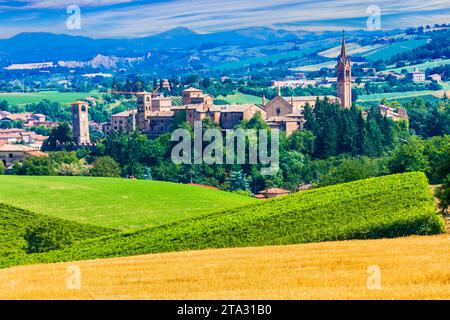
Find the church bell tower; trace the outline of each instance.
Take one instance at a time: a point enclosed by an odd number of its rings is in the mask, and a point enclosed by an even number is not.
[[[341,101],[341,106],[344,108],[352,108],[352,85],[351,64],[349,56],[347,54],[345,35],[345,32],[343,32],[341,53],[339,57],[337,68],[337,82],[338,96]]]

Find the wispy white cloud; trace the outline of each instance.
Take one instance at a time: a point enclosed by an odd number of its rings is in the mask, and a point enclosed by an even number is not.
[[[36,8],[41,9],[57,9],[66,8],[71,5],[76,5],[86,7],[92,7],[107,6],[124,3],[130,3],[134,0],[80,0],[76,1],[66,0],[24,0],[14,1],[17,3],[21,3],[23,6],[12,5],[12,2],[4,0],[0,2],[5,7],[12,9],[24,8],[25,9],[32,9]]]
[[[18,24],[14,27],[28,29],[34,27],[36,31],[57,31],[61,33],[69,32],[64,29],[66,16],[63,9],[69,4],[77,3],[82,9],[82,29],[77,33],[94,37],[133,37],[153,34],[179,26],[189,27],[199,32],[208,32],[257,26],[298,25],[305,29],[332,29],[345,27],[364,29],[367,16],[367,8],[372,5],[377,5],[381,8],[383,28],[404,27],[425,23],[450,22],[450,0],[408,0],[404,1],[380,0],[223,0],[174,0],[152,1],[110,0],[84,0],[76,1],[50,0],[21,0],[28,8],[45,13],[49,9],[62,9],[59,16],[47,17],[43,13],[39,19],[34,19],[34,24],[22,25]],[[0,6],[10,2],[0,0]],[[45,23],[49,21],[53,24]]]

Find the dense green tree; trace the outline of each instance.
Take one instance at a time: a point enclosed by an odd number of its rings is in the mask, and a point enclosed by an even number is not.
[[[428,173],[430,169],[429,160],[425,154],[425,146],[422,140],[416,137],[411,137],[410,139],[398,147],[392,156],[389,164],[391,172],[395,173],[410,172],[419,171],[423,172]]]
[[[18,175],[39,176],[52,176],[57,174],[56,167],[49,157],[28,157],[22,164],[16,163],[13,167],[13,172]]]
[[[436,195],[439,199],[440,201],[439,206],[444,214],[449,214],[450,202],[450,173],[446,178],[444,182],[436,191]]]
[[[5,165],[4,165],[2,161],[0,161],[0,175],[4,175],[6,171]]]
[[[67,123],[62,123],[52,130],[49,137],[45,142],[42,149],[45,151],[49,151],[56,150],[58,146],[72,143],[71,129]]]
[[[92,176],[101,177],[120,177],[120,168],[116,161],[115,162],[113,158],[104,156],[105,157],[100,157],[95,160],[92,165],[91,174]]]
[[[73,240],[72,234],[69,230],[65,230],[62,226],[56,223],[48,222],[41,222],[39,225],[30,227],[31,228],[27,229],[24,237],[27,243],[26,249],[28,253],[39,253],[46,252],[63,248],[63,247],[71,244]]]
[[[240,190],[245,191],[249,190],[249,183],[248,178],[247,178],[242,170],[237,170],[239,171],[232,171],[229,178],[228,177],[227,182],[229,185],[229,189],[232,191],[238,191]]]

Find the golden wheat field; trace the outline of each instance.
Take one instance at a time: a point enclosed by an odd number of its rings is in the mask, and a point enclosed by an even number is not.
[[[450,255],[449,248],[450,234],[438,236],[375,240],[334,242],[271,247],[211,250],[140,256],[68,263],[9,268],[0,271],[0,299],[7,299],[450,299]]]

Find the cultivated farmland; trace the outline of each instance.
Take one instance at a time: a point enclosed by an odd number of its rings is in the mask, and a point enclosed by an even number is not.
[[[269,247],[209,250],[85,261],[80,262],[19,267],[0,270],[0,299],[450,299],[449,235],[373,240],[359,240]],[[81,268],[81,290],[67,290],[68,266]],[[374,267],[380,269],[380,287],[367,287],[368,280]]]
[[[437,234],[444,231],[443,219],[437,214],[434,201],[425,175],[420,173],[409,173],[365,180],[308,191],[277,199],[179,221],[135,232],[84,241],[64,249],[31,255],[19,255],[13,258],[0,259],[0,265],[4,267],[20,264],[83,260],[87,259],[137,255],[141,254],[214,248],[296,244],[300,243],[356,239],[368,239],[406,236],[414,234],[423,235]]]

